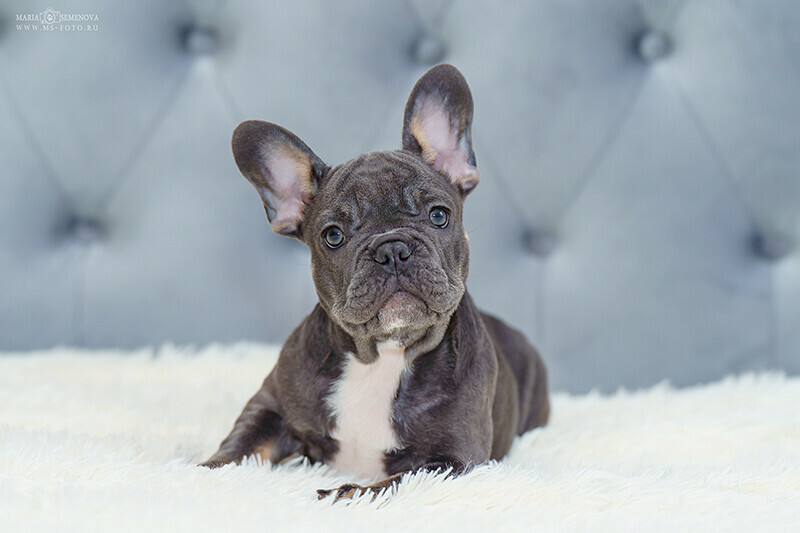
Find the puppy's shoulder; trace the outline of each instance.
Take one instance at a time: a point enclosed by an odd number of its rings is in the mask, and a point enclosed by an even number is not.
[[[314,308],[291,333],[282,347],[278,363],[278,367],[281,371],[297,375],[308,373],[324,373],[325,369],[336,362],[336,355],[356,350],[351,341],[333,322],[318,303]]]

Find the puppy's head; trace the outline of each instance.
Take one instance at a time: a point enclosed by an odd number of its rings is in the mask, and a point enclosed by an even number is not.
[[[261,195],[273,231],[302,240],[311,249],[312,271],[320,302],[333,320],[354,338],[360,351],[378,342],[394,339],[406,346],[437,343],[464,294],[468,267],[468,241],[462,225],[462,202],[479,180],[471,141],[472,99],[468,85],[457,68],[439,64],[418,80],[406,105],[402,137],[402,150],[367,153],[333,168],[323,163],[301,139],[282,127],[262,121],[248,121],[237,126],[231,143],[238,168]]]

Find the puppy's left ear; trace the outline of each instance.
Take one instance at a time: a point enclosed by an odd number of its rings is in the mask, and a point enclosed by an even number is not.
[[[441,64],[432,68],[418,81],[411,93],[405,109],[402,144],[403,148],[422,156],[429,165],[446,176],[466,195],[476,186],[480,178],[472,146],[471,129],[473,114],[473,102],[470,90],[464,76],[453,65]]]

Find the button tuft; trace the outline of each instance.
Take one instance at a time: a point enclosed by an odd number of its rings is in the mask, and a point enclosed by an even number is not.
[[[417,62],[423,65],[433,65],[442,61],[446,53],[446,46],[442,39],[435,35],[431,34],[423,34],[415,43],[412,51],[413,57]]]
[[[104,227],[100,220],[83,216],[75,215],[68,220],[66,225],[65,232],[68,239],[77,244],[84,245],[89,245],[94,243],[101,239],[104,233]]]
[[[766,259],[774,261],[780,260],[790,254],[794,247],[794,243],[792,239],[784,234],[776,233],[756,233],[752,239],[752,247],[756,253]]]
[[[642,33],[637,44],[638,53],[643,60],[650,63],[663,58],[671,51],[671,43],[667,35],[659,31],[653,30],[649,30]]]
[[[553,231],[548,229],[541,229],[529,228],[523,232],[523,243],[526,249],[531,253],[539,257],[544,258],[552,254],[556,247],[558,239]]]
[[[212,54],[217,51],[219,44],[219,37],[216,30],[209,27],[190,26],[183,29],[182,38],[182,42],[185,49],[189,54],[199,56]]]

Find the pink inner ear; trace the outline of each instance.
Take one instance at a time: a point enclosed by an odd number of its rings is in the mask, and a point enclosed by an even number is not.
[[[277,151],[266,157],[268,171],[272,178],[270,185],[276,214],[270,222],[272,229],[278,233],[293,232],[297,230],[302,219],[304,200],[308,201],[309,194],[303,192],[304,182],[310,180],[308,164],[303,165],[301,161],[282,151]]]
[[[443,105],[429,102],[422,107],[419,113],[421,120],[421,128],[427,138],[428,146],[424,146],[424,141],[420,143],[429,162],[435,169],[449,176],[454,183],[465,190],[471,189],[478,181],[480,177],[479,170],[468,163],[469,149],[465,139],[458,139],[458,130],[453,125]]]

